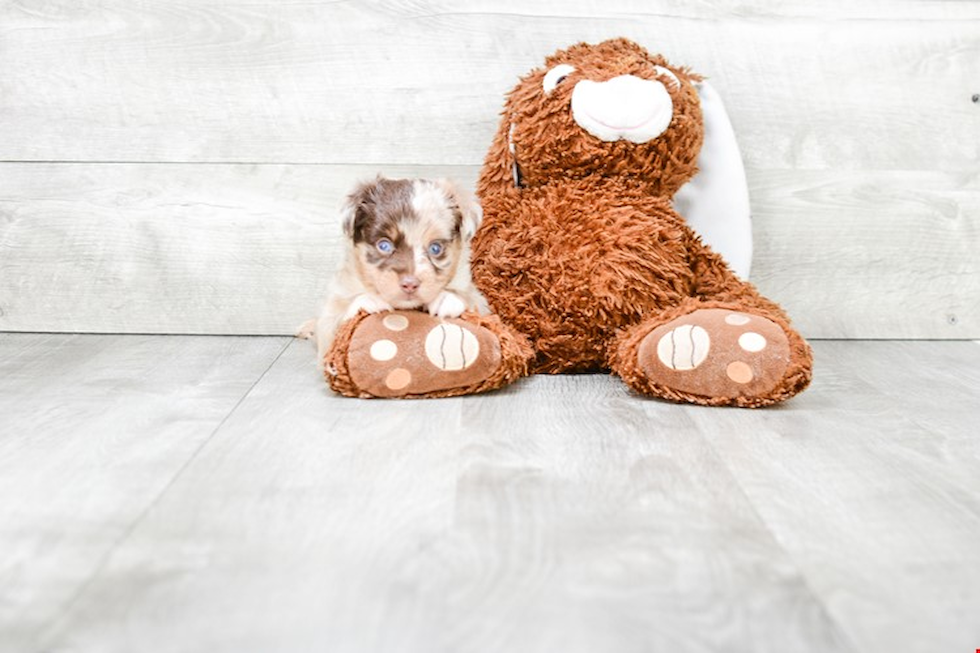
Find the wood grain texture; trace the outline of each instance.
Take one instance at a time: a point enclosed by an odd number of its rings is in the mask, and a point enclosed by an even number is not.
[[[23,331],[243,334],[293,334],[300,323],[318,313],[341,254],[338,206],[355,182],[381,172],[394,176],[461,176],[458,167],[381,167],[333,166],[0,164],[0,171],[6,190],[0,197],[0,330]],[[475,180],[476,169],[466,168],[467,179]]]
[[[33,652],[38,636],[74,599],[137,520],[158,497],[281,352],[284,342],[279,338],[176,338],[156,337],[0,334],[0,552],[0,652]]]
[[[980,473],[980,448],[975,433],[980,410],[980,350],[975,343],[818,342],[815,379],[806,403],[793,402],[776,411],[734,413],[727,428],[719,430],[714,412],[695,411],[694,418],[774,535],[800,565],[811,589],[823,598],[833,618],[861,651],[898,650],[911,653],[975,648],[980,636]]]
[[[496,394],[436,401],[358,401],[333,396],[317,376],[309,343],[294,342],[147,511],[107,554],[96,575],[64,610],[39,621],[0,622],[0,651],[131,651],[151,642],[158,651],[514,651],[900,651],[969,650],[980,634],[980,559],[975,545],[980,529],[980,455],[974,430],[980,407],[980,344],[969,342],[851,342],[815,342],[818,373],[810,390],[778,408],[754,411],[679,406],[635,397],[613,378],[600,376],[534,377]],[[168,350],[173,410],[182,411],[227,394],[226,383],[200,382],[196,373],[250,338],[107,338],[0,334],[7,384],[20,390],[2,408],[14,424],[56,417],[61,403],[78,412],[76,433],[102,432],[118,413],[117,389],[149,351]],[[39,469],[69,479],[89,475],[91,456],[108,457],[106,446],[82,449],[66,429],[46,437],[4,439],[1,507],[40,514],[3,533],[5,540],[57,542],[47,563],[64,578],[104,533],[119,533],[118,492],[80,493],[70,505],[84,509],[68,527],[45,506],[70,494],[36,490]],[[0,605],[49,597],[51,586],[2,583]],[[143,435],[139,468],[167,467],[171,451]],[[131,489],[138,477],[113,474],[113,482]],[[76,361],[67,374],[44,357]],[[71,396],[80,369],[89,385]],[[64,447],[57,465],[39,465]]]
[[[0,123],[7,127],[0,143],[0,160],[239,162],[477,165],[490,141],[505,91],[548,53],[578,41],[628,36],[708,75],[725,99],[750,168],[976,170],[980,139],[963,136],[977,133],[979,117],[971,98],[980,74],[980,10],[972,2],[868,2],[855,9],[843,2],[727,2],[707,7],[673,0],[527,3],[512,0],[461,4],[435,0],[358,3],[345,2],[187,1],[56,0],[47,2],[14,1],[0,4]]]
[[[764,293],[783,303],[809,338],[980,338],[980,104],[970,100],[980,89],[980,5],[968,2],[738,1],[698,5],[675,0],[541,3],[412,1],[272,3],[267,0],[23,2],[0,3],[0,261],[0,330],[37,331],[286,334],[317,310],[339,253],[333,208],[354,180],[381,171],[400,176],[453,175],[471,185],[497,122],[505,91],[549,52],[574,42],[626,35],[706,74],[725,100],[748,168],[756,237],[754,278]]]
[[[336,208],[354,182],[380,171],[395,176],[451,176],[472,188],[477,167],[57,164],[0,164],[0,330],[166,333],[288,334],[319,310],[341,251]],[[784,304],[803,333],[812,338],[978,338],[980,331],[980,175],[878,171],[857,177],[843,171],[757,171],[749,175],[751,197],[756,210],[754,282],[769,296]]]
[[[349,400],[330,395],[315,373],[309,344],[297,343],[286,352],[107,563],[98,577],[42,640],[45,650],[130,651],[137,641],[153,641],[160,651],[241,651],[298,650],[431,652],[552,651],[854,651],[747,501],[684,408],[633,398],[616,380],[603,376],[539,377],[487,396],[419,402]]]
[[[899,338],[968,339],[980,334],[980,174],[868,171],[856,176],[846,171],[760,171],[749,173],[754,215],[754,245],[753,282],[788,310],[798,328],[811,338]]]

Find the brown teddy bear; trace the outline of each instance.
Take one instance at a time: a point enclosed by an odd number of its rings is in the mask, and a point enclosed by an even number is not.
[[[416,396],[458,394],[501,386],[523,373],[614,372],[636,391],[651,396],[706,405],[764,406],[786,399],[805,389],[811,379],[811,350],[780,308],[736,276],[671,207],[672,195],[693,176],[704,133],[695,76],[623,38],[594,45],[579,44],[548,57],[544,66],[525,75],[507,97],[501,121],[477,184],[485,218],[473,241],[473,278],[500,320],[472,316],[453,327],[484,329],[457,340],[483,343],[477,354],[493,358],[456,385],[443,374],[439,384],[455,386],[433,392],[364,392],[367,382],[379,387],[388,371],[361,355],[384,331],[377,325],[359,330],[365,315],[347,325],[329,361],[345,380],[359,372],[366,380],[334,384],[335,389],[361,395]],[[432,338],[437,320],[426,315],[416,332],[401,334],[418,344]],[[531,342],[534,357],[526,369],[529,354],[521,335]],[[428,365],[420,355],[413,361],[420,371]]]

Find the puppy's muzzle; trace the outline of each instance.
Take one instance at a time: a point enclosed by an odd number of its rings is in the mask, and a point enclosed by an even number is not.
[[[406,295],[411,296],[417,292],[420,286],[420,281],[415,275],[405,275],[400,278],[400,288]]]

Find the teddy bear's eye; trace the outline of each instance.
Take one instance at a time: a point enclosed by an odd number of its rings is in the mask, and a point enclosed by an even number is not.
[[[664,67],[660,66],[653,66],[658,75],[663,77],[667,77],[670,83],[678,90],[681,86],[680,81],[674,73],[668,69]]]
[[[559,64],[548,71],[545,76],[543,82],[544,93],[549,94],[569,75],[576,70],[574,67],[568,64]]]

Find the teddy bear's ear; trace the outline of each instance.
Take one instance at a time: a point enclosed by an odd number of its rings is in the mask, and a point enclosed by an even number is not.
[[[721,255],[737,275],[748,280],[752,257],[752,228],[747,179],[734,131],[720,96],[709,83],[699,79],[695,81],[700,101],[704,124],[704,141],[697,160],[699,172],[675,194],[673,202],[675,209],[715,252]]]
[[[437,181],[439,185],[449,198],[458,208],[461,215],[460,232],[464,242],[471,241],[482,221],[482,210],[476,198],[468,191],[460,187],[453,181],[444,178]]]

